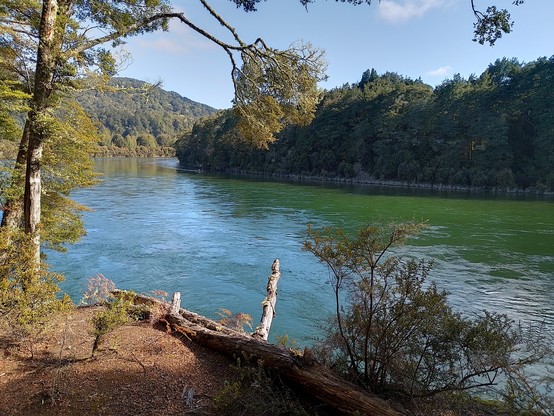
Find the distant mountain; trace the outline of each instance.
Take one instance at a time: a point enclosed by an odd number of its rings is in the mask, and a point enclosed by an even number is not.
[[[211,115],[219,111],[209,106],[193,101],[174,92],[166,91],[159,87],[149,88],[147,83],[135,79],[125,78],[113,78],[109,84],[115,89],[109,92],[89,91],[79,93],[77,100],[94,122],[98,123],[101,136],[101,146],[108,148],[136,149],[137,147],[158,148],[172,146],[178,138],[190,131],[195,121],[202,117]]]

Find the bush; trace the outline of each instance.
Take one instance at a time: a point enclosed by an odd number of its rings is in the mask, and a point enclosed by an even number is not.
[[[327,335],[316,348],[322,359],[351,380],[363,386],[371,392],[382,394],[392,392],[413,397],[428,396],[447,391],[463,391],[497,386],[501,379],[503,385],[518,392],[518,398],[527,395],[536,402],[524,404],[531,410],[541,409],[540,391],[524,373],[524,368],[548,355],[548,348],[540,339],[540,331],[534,331],[534,336],[518,327],[505,315],[487,312],[472,320],[455,312],[448,306],[446,293],[427,281],[431,266],[429,262],[412,260],[404,261],[388,254],[390,247],[419,232],[424,224],[403,224],[386,226],[370,226],[360,230],[356,236],[350,237],[341,229],[308,230],[309,239],[303,247],[329,267],[331,283],[335,292],[336,312],[327,329]]]
[[[93,357],[99,346],[102,337],[112,331],[119,326],[123,325],[129,321],[129,313],[133,304],[131,298],[124,296],[120,296],[107,304],[105,308],[95,314],[92,319],[93,327],[92,334],[95,338],[93,345],[91,356]]]
[[[237,380],[231,382],[227,381],[220,392],[214,397],[213,402],[219,415],[270,416],[302,416],[317,415],[316,410],[298,400],[297,396],[277,377],[263,366],[261,362],[253,366],[245,366],[239,358],[236,365],[237,375]]]
[[[48,271],[46,265],[42,264],[38,271],[36,267],[34,246],[31,242],[29,236],[18,230],[13,230],[3,227],[0,231],[0,311],[1,323],[6,326],[19,338],[29,342],[30,354],[34,356],[33,345],[48,326],[54,314],[70,310],[73,306],[69,297],[65,295],[59,296],[59,282],[63,280],[62,276]]]

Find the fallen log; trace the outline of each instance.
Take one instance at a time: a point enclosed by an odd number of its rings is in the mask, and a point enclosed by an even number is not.
[[[354,414],[384,416],[397,416],[401,414],[386,401],[365,391],[356,385],[345,380],[324,366],[316,362],[307,353],[301,354],[233,330],[205,317],[180,308],[178,314],[168,313],[164,318],[171,330],[184,335],[187,339],[231,357],[247,357],[254,361],[261,361],[265,367],[277,371],[285,379],[297,385],[307,394],[336,409],[338,414]],[[114,295],[123,294],[134,297],[136,303],[166,307],[169,311],[169,305],[150,297],[118,290]]]

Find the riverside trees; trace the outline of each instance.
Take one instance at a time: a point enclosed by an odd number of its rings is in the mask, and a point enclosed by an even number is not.
[[[407,79],[395,73],[378,74],[373,70],[366,71],[358,82],[325,92],[310,126],[290,128],[280,133],[279,139],[266,153],[237,146],[232,114],[222,113],[216,118],[197,123],[191,134],[177,143],[177,155],[183,165],[213,169],[246,171],[282,175],[288,174],[359,180],[403,181],[407,183],[470,187],[486,189],[523,189],[547,192],[554,190],[554,170],[551,162],[554,152],[551,130],[554,118],[554,88],[551,80],[554,75],[554,56],[522,64],[515,59],[501,59],[489,65],[481,75],[464,79],[458,75],[445,81],[434,89],[418,80]]]

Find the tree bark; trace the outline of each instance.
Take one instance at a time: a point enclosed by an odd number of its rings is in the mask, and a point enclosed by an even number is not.
[[[180,308],[181,296],[180,292],[174,292],[172,298],[171,304],[169,312],[171,314],[177,315],[179,312]]]
[[[55,73],[57,49],[56,32],[56,23],[59,9],[57,0],[44,0],[43,5],[39,30],[39,40],[32,103],[28,118],[29,122],[29,137],[27,153],[27,160],[25,182],[24,205],[24,212],[25,232],[31,235],[36,252],[36,268],[40,268],[40,244],[41,198],[42,191],[41,180],[41,164],[45,134],[44,133],[43,119],[45,110],[48,106],[48,100],[53,90],[53,81]]]
[[[3,207],[3,212],[1,226],[11,229],[20,228],[23,224],[23,193],[18,196],[17,189],[24,189],[27,153],[30,125],[29,121],[27,119],[23,132],[19,147],[13,174],[11,178],[11,182],[10,186],[11,192],[11,197],[7,199]]]
[[[263,309],[260,323],[252,335],[254,337],[267,341],[273,318],[276,312],[277,290],[277,285],[280,278],[280,264],[278,259],[275,259],[272,266],[272,274],[268,277],[267,292],[268,294],[262,303]]]
[[[399,412],[392,407],[388,402],[367,392],[359,387],[345,380],[314,360],[307,351],[301,354],[285,348],[277,346],[225,327],[212,320],[181,308],[178,315],[172,314],[166,315],[165,320],[172,331],[185,335],[185,338],[228,356],[244,356],[254,361],[261,360],[264,366],[278,372],[285,379],[302,389],[305,393],[335,409],[337,413],[347,415],[356,414],[382,416],[400,416]],[[133,296],[136,304],[159,305],[163,303],[156,299],[123,291],[115,290],[114,295],[122,294]]]

